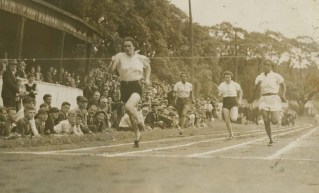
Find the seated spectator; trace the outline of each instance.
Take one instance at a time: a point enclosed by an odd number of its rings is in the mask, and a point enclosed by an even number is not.
[[[61,108],[58,115],[58,123],[62,121],[67,119],[67,114],[70,109],[71,105],[69,102],[63,102],[61,106]]]
[[[19,119],[17,122],[17,126],[14,131],[21,135],[21,137],[30,136],[35,135],[32,130],[30,121],[33,119],[34,119],[35,113],[35,108],[33,107],[28,107],[24,109],[24,118]],[[36,134],[38,134],[37,132]]]
[[[39,109],[37,118],[35,120],[36,127],[38,131],[38,133],[42,135],[46,134],[45,131],[45,124],[48,118],[48,114],[47,111],[43,110],[44,109]]]
[[[28,74],[27,79],[28,77],[28,82],[25,84],[24,84],[26,92],[26,96],[29,96],[35,100],[36,96],[38,92],[37,84],[34,82],[35,78],[34,74]]]
[[[95,103],[96,106],[98,106],[100,97],[100,92],[99,91],[95,91],[93,95],[91,101],[90,99],[90,103]]]
[[[35,108],[35,100],[32,98],[28,96],[25,96],[22,101],[23,108],[20,109],[17,113],[17,122],[20,118],[21,119],[25,117],[24,113],[24,109],[27,108]],[[38,133],[36,128],[34,116],[33,116],[31,120],[30,121],[32,132],[35,135],[33,136],[38,136]]]
[[[107,114],[103,111],[97,111],[94,116],[94,120],[93,122],[95,126],[94,132],[99,132],[106,131],[109,127],[107,121],[106,123],[106,118]]]
[[[58,84],[59,82],[59,78],[57,73],[57,69],[55,67],[52,72],[52,79],[53,83],[54,83]]]
[[[36,77],[36,81],[44,81],[43,75],[41,71],[41,68],[38,64],[36,67],[36,73],[35,71]]]
[[[7,131],[8,130],[7,127],[6,123],[8,118],[7,109],[3,107],[0,107],[0,136],[5,136],[5,134]]]
[[[51,108],[52,96],[49,94],[45,94],[43,97],[44,104],[45,103],[48,105],[49,109]]]
[[[72,134],[77,136],[81,136],[84,135],[81,129],[81,125],[83,125],[83,118],[82,114],[77,114],[76,119],[76,125],[77,126],[73,127],[71,135]]]
[[[157,112],[159,104],[155,103],[153,103],[151,109],[151,110],[147,115],[145,119],[145,128],[148,129],[154,129],[157,124],[159,120],[158,119],[158,114]]]
[[[16,123],[17,118],[16,109],[11,107],[12,108],[7,108],[7,118],[4,129],[4,136],[9,136],[15,128],[17,126]]]
[[[111,128],[110,118],[111,120],[111,115],[112,114],[108,113],[108,99],[105,97],[101,97],[98,108],[99,111],[104,111],[106,114],[105,120],[109,128],[110,126]]]
[[[88,106],[87,111],[88,115],[87,116],[87,125],[90,132],[96,132],[95,129],[96,131],[96,126],[94,124],[94,118],[95,114],[97,111],[97,107],[95,103],[90,103]]]
[[[85,133],[91,133],[91,132],[88,127],[87,123],[88,111],[87,112],[88,101],[86,97],[82,96],[79,96],[76,98],[77,102],[77,108],[76,106],[73,110],[78,114],[82,114],[83,120],[83,124],[81,126],[82,132]]]
[[[60,122],[58,125],[54,126],[54,131],[58,134],[63,134],[61,135],[68,134],[74,134],[79,136],[83,134],[80,128],[81,121],[83,121],[81,118],[79,122],[79,119],[77,123],[77,117],[82,118],[82,116],[81,114],[78,116],[76,111],[72,110],[68,112],[68,119]]]
[[[48,119],[46,120],[45,125],[45,134],[55,134],[54,127],[56,125],[58,117],[59,109],[55,107],[52,107],[49,111]]]

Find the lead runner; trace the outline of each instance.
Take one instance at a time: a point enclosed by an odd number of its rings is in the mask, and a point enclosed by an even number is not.
[[[263,118],[266,131],[270,141],[268,145],[271,146],[274,142],[272,136],[271,127],[271,123],[276,124],[280,123],[281,99],[278,95],[281,86],[282,92],[282,100],[286,102],[286,86],[284,82],[284,78],[280,74],[273,72],[274,65],[267,61],[264,64],[264,72],[257,76],[255,82],[255,92],[260,87],[261,96],[259,100],[259,109],[261,110]]]
[[[146,85],[151,85],[150,78],[151,73],[150,60],[146,56],[135,53],[135,49],[136,43],[134,39],[130,37],[126,37],[124,41],[124,51],[126,52],[121,52],[112,57],[112,60],[108,70],[111,74],[115,69],[119,72],[120,86],[121,99],[125,104],[125,109],[128,114],[133,128],[135,132],[135,138],[133,147],[138,149],[141,136],[140,131],[144,129],[144,125],[143,120],[141,120],[137,110],[137,106],[141,99],[142,93],[142,88],[140,80],[143,78],[144,68],[145,70],[145,81]]]

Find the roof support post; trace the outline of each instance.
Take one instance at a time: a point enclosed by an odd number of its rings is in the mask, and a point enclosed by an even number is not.
[[[19,21],[18,24],[16,39],[16,43],[15,58],[17,59],[21,59],[22,55],[23,42],[24,36],[25,23],[26,19],[25,17],[21,16]]]

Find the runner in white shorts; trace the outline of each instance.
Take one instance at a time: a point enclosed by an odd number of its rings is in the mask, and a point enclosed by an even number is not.
[[[286,101],[286,86],[284,82],[284,78],[280,74],[273,72],[274,66],[267,60],[264,65],[264,72],[257,76],[255,83],[255,92],[260,87],[261,96],[259,102],[259,109],[261,110],[263,118],[266,131],[270,141],[268,145],[271,146],[273,142],[270,124],[278,124],[280,120],[281,100]],[[281,86],[282,92],[282,100],[278,95]]]

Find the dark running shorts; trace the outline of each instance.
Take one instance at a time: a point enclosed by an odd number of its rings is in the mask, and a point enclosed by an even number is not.
[[[120,84],[121,100],[125,103],[127,102],[132,94],[135,93],[140,94],[138,95],[142,96],[142,87],[139,80],[135,81],[121,81]]]
[[[226,108],[230,110],[232,108],[236,106],[238,106],[237,97],[223,97],[223,108]]]

